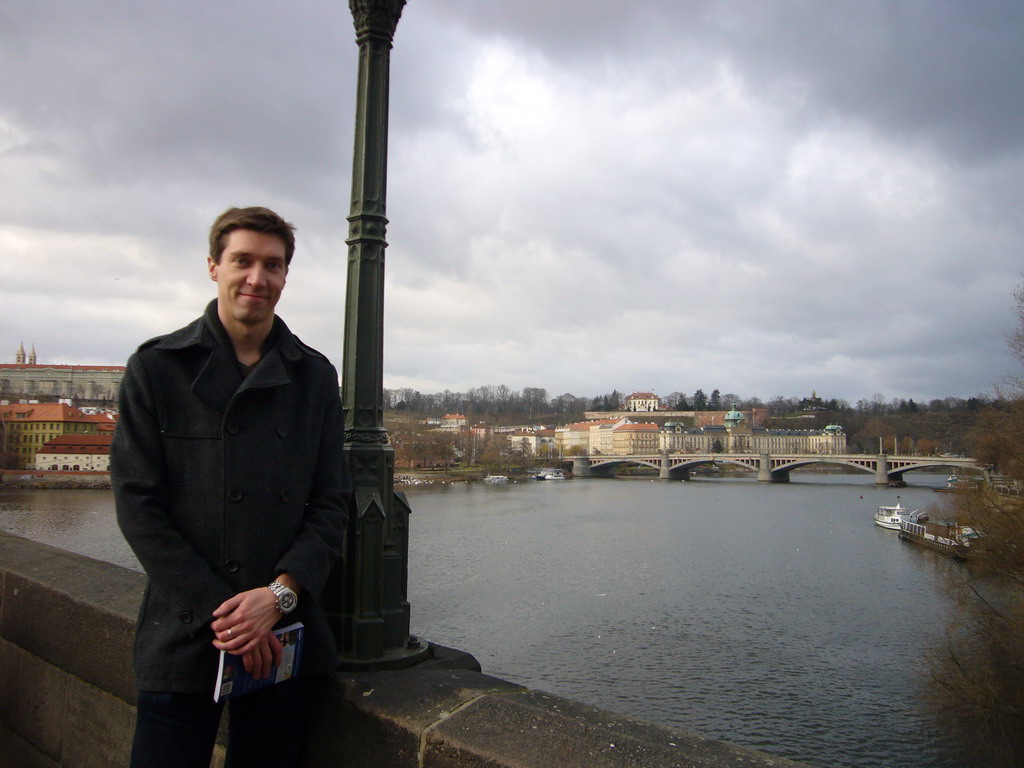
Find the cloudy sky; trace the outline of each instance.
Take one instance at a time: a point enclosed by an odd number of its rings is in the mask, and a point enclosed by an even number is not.
[[[498,384],[591,396],[613,390],[721,391],[744,396],[905,397],[919,400],[984,393],[1015,367],[1005,348],[1024,259],[1024,3],[981,0],[778,0],[410,0],[398,28],[393,49],[384,386],[434,392]],[[205,271],[205,236],[211,220],[228,205],[267,204],[298,225],[299,247],[279,312],[305,341],[341,361],[356,56],[351,16],[340,0],[121,0],[9,0],[0,11],[0,362],[11,362],[21,341],[47,363],[120,364],[141,340],[189,322],[214,293]]]

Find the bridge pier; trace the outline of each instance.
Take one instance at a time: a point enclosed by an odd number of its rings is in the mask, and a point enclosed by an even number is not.
[[[572,457],[572,474],[574,478],[578,478],[593,477],[594,475],[590,468],[590,464],[586,457]]]
[[[574,478],[585,478],[608,477],[614,476],[614,466],[605,465],[595,469],[586,456],[572,457],[572,474]]]
[[[886,455],[882,454],[877,456],[877,460],[875,474],[875,485],[887,485],[889,480],[888,473],[889,464]]]
[[[790,481],[790,475],[788,470],[779,470],[772,473],[771,466],[770,455],[766,453],[760,454],[758,468],[758,482],[787,483]]]

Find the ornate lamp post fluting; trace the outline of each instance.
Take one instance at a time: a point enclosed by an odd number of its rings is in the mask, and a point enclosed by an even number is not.
[[[355,143],[350,214],[342,399],[345,412],[345,446],[355,488],[355,501],[344,560],[335,570],[324,597],[344,665],[411,663],[428,652],[409,633],[410,617],[407,599],[408,519],[410,508],[403,494],[394,493],[394,453],[383,424],[383,313],[385,237],[389,67],[391,42],[406,0],[350,0],[359,52]]]

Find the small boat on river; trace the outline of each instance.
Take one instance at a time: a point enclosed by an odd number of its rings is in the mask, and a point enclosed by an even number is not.
[[[909,514],[914,514],[909,512],[901,503],[898,496],[896,505],[880,505],[875,514],[875,524],[883,528],[900,531],[902,519]]]
[[[484,482],[494,484],[503,484],[508,483],[508,477],[504,475],[487,475],[483,480]]]
[[[552,468],[546,468],[537,472],[533,477],[535,480],[564,480],[565,478],[564,472],[562,469]]]
[[[981,482],[976,478],[971,478],[965,479],[954,474],[947,477],[946,486],[932,489],[937,492],[956,493],[969,491],[978,488]]]

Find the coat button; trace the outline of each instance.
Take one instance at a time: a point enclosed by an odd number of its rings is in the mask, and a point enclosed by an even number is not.
[[[192,623],[193,619],[193,615],[191,611],[185,611],[180,614],[180,619],[184,624],[188,624]]]
[[[291,498],[288,490],[284,490],[280,492],[279,497],[282,502],[288,502]]]
[[[240,428],[238,424],[234,422],[229,422],[226,426],[226,431],[231,435],[236,435],[240,433]]]
[[[237,489],[230,491],[228,497],[231,502],[238,502],[242,499],[243,493]]]
[[[285,438],[287,434],[287,429],[283,426],[278,426],[275,430],[279,437]]]
[[[237,573],[240,569],[240,564],[237,560],[229,559],[224,563],[226,570],[230,573]]]

